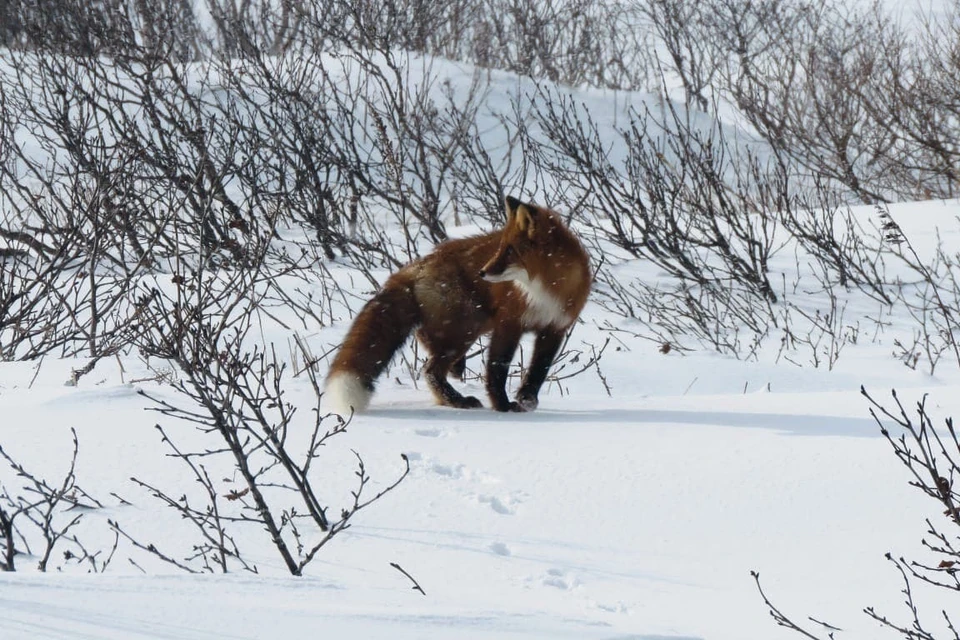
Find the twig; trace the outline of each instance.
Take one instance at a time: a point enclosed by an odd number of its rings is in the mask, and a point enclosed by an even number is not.
[[[400,572],[410,580],[413,584],[412,589],[420,592],[423,596],[427,596],[425,592],[418,582],[405,570],[396,562],[391,562],[390,565],[391,566]]]

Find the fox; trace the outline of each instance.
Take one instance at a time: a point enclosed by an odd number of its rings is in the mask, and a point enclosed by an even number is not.
[[[447,380],[451,374],[462,378],[467,351],[480,336],[490,335],[486,358],[485,386],[492,408],[500,412],[528,412],[538,408],[540,390],[566,336],[587,302],[593,280],[587,251],[555,211],[508,196],[504,199],[506,222],[502,229],[483,235],[445,241],[428,254],[412,261],[391,275],[357,315],[331,365],[325,384],[326,403],[343,416],[368,409],[377,379],[412,332],[429,354],[422,373],[438,404],[465,410],[484,406],[478,398],[461,394]],[[523,334],[535,333],[533,354],[513,401],[506,392],[508,371]]]

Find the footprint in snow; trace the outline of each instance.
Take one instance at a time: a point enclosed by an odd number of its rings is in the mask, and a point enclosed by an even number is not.
[[[477,482],[485,485],[500,484],[500,479],[485,472],[468,469],[463,463],[451,463],[441,462],[430,456],[425,457],[420,452],[407,453],[408,458],[413,464],[414,468],[419,469],[429,474],[434,474],[452,480],[461,480],[471,482]],[[509,501],[512,504],[521,500],[513,498]],[[510,508],[504,507],[508,512]]]
[[[504,543],[500,542],[496,542],[489,545],[490,551],[497,555],[506,557],[512,555],[512,553],[508,546]]]
[[[564,570],[553,568],[547,571],[545,576],[541,578],[541,582],[544,586],[548,586],[564,590],[573,590],[581,584],[578,578],[574,576],[569,576]]]
[[[487,504],[496,512],[503,515],[514,515],[516,511],[516,507],[521,501],[513,497],[506,498],[506,502],[497,496],[487,495],[478,495],[477,499],[482,504]]]
[[[406,454],[414,470],[427,475],[434,474],[448,479],[457,480],[464,479],[469,474],[463,464],[447,464],[438,462],[431,457],[424,458],[423,454],[419,452],[410,452]]]
[[[601,603],[590,599],[589,604],[594,607],[602,611],[609,613],[616,613],[618,614],[629,613],[629,608],[624,603],[619,601],[615,604],[609,604]],[[676,640],[683,640],[681,637]]]
[[[417,435],[424,437],[430,437],[434,438],[442,436],[442,430],[435,428],[428,428],[426,429],[417,429],[413,432]]]
[[[444,476],[453,479],[461,479],[464,475],[464,464],[447,465],[438,463],[434,463],[430,466],[430,470],[438,475]]]

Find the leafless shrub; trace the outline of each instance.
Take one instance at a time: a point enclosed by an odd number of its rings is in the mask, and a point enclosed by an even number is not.
[[[716,9],[715,4],[696,0],[639,0],[634,3],[639,13],[647,18],[650,28],[657,37],[653,42],[662,46],[664,55],[657,55],[657,67],[662,73],[668,70],[676,74],[683,88],[686,104],[706,112],[714,102],[722,53],[717,50],[721,42],[715,37],[703,37],[708,31],[708,23],[714,19]]]
[[[233,0],[165,0],[157,3],[140,0],[100,0],[94,3],[71,0],[15,0],[5,4],[5,28],[0,33],[0,44],[21,49],[55,49],[77,55],[125,53],[126,41],[135,39],[139,45],[161,56],[181,62],[194,61],[213,53],[233,57],[247,53],[254,47],[279,53],[298,35],[304,13],[303,4],[284,0],[241,1]],[[199,16],[210,16],[209,25]]]
[[[960,529],[960,493],[956,484],[960,474],[960,439],[951,418],[946,418],[942,427],[935,426],[926,408],[926,394],[915,406],[917,418],[915,423],[901,402],[895,390],[891,392],[896,408],[888,409],[873,399],[864,388],[861,392],[871,405],[870,412],[899,460],[912,475],[911,485],[919,489],[928,497],[940,503],[953,535],[942,532],[940,525],[927,521],[928,533],[934,538],[924,542],[924,547],[951,562],[933,567],[917,562],[910,563],[909,570],[913,577],[936,586],[945,586],[951,590],[960,591],[960,585],[954,567],[960,565],[960,538],[955,528]],[[888,427],[885,422],[894,426]]]
[[[649,109],[629,114],[629,122],[618,131],[623,158],[611,153],[591,115],[570,99],[543,88],[533,100],[538,137],[531,135],[524,143],[535,156],[537,166],[563,188],[555,196],[583,227],[603,242],[602,250],[651,261],[676,280],[675,286],[655,290],[642,282],[621,282],[603,270],[597,277],[610,288],[600,291],[601,303],[609,302],[610,309],[637,318],[648,320],[677,324],[662,335],[662,340],[681,344],[691,334],[723,351],[740,353],[744,345],[729,332],[754,331],[745,352],[752,353],[759,338],[766,334],[770,315],[769,306],[778,300],[769,276],[769,258],[776,250],[777,204],[787,197],[785,180],[778,180],[748,147],[739,147],[716,122],[702,122],[668,102],[659,118]]]
[[[944,322],[945,318],[939,308],[939,304],[932,285],[927,281],[918,286],[903,285],[899,292],[901,297],[900,302],[913,321],[910,344],[894,339],[894,346],[900,351],[893,354],[909,368],[916,369],[922,360],[926,365],[927,372],[932,376],[943,355],[952,353],[952,328]]]
[[[803,258],[812,262],[816,271],[815,276],[825,290],[836,286],[849,290],[855,288],[886,305],[891,304],[895,295],[887,279],[884,255],[886,246],[880,230],[867,227],[858,220],[837,192],[818,182],[812,189],[794,184],[783,189],[782,194],[790,196],[781,201],[778,212],[781,224],[804,252]]]
[[[883,172],[883,180],[898,197],[908,199],[950,198],[957,197],[960,180],[956,167],[960,151],[957,141],[958,96],[957,79],[960,74],[957,39],[960,34],[960,2],[947,3],[942,13],[919,15],[919,26],[911,29],[882,18],[873,18],[877,26],[869,32],[879,50],[872,63],[872,80],[858,89],[868,115],[886,135],[886,143],[877,159],[877,165]]]
[[[806,363],[815,368],[825,365],[828,370],[832,370],[846,346],[857,344],[860,334],[860,321],[851,319],[846,315],[847,304],[839,301],[834,292],[828,292],[829,304],[827,308],[822,310],[818,308],[811,311],[791,303],[787,305],[781,318],[782,331],[780,357],[787,361],[799,366],[803,366],[792,352],[802,352],[806,358]],[[793,313],[801,317],[800,322],[793,317]]]
[[[529,141],[541,167],[566,185],[568,210],[596,212],[596,217],[583,216],[582,222],[631,255],[648,258],[672,275],[704,286],[726,281],[738,282],[772,303],[777,297],[768,278],[768,260],[774,248],[773,236],[777,223],[769,196],[764,165],[749,148],[739,148],[717,121],[697,122],[691,114],[666,101],[659,119],[648,107],[630,114],[629,123],[617,132],[627,157],[612,159],[590,115],[569,99],[543,88],[535,99],[535,116],[544,138]]]
[[[61,549],[64,563],[86,564],[93,572],[102,572],[109,564],[117,545],[103,557],[103,551],[89,552],[74,531],[87,512],[104,507],[101,503],[83,490],[77,482],[75,471],[79,447],[76,431],[71,428],[73,448],[68,470],[58,484],[52,484],[29,470],[15,459],[12,454],[0,446],[0,456],[14,472],[16,480],[0,483],[0,541],[4,549],[0,563],[0,571],[16,571],[16,556],[21,553],[37,557],[38,571],[47,572],[55,550]],[[39,544],[35,554],[30,540]],[[18,524],[25,521],[29,525]]]
[[[310,420],[299,420],[297,407],[283,396],[287,366],[270,347],[261,346],[248,335],[262,320],[262,300],[267,282],[275,277],[264,261],[271,233],[264,234],[251,269],[199,271],[168,288],[156,287],[146,294],[143,309],[150,331],[144,334],[139,346],[143,353],[175,363],[181,376],[172,386],[180,401],[173,401],[145,392],[160,413],[181,423],[193,424],[211,443],[197,450],[182,449],[164,428],[162,432],[174,455],[186,464],[205,490],[201,505],[170,498],[168,492],[142,480],[135,480],[190,521],[202,537],[193,554],[181,560],[151,544],[139,545],[176,566],[225,571],[233,564],[252,571],[226,528],[252,524],[267,533],[290,573],[299,576],[325,544],[349,526],[352,517],[398,485],[409,471],[409,463],[395,481],[371,496],[368,486],[371,480],[358,453],[355,486],[346,505],[334,517],[323,504],[313,474],[320,451],[348,425],[342,418],[323,413],[320,408],[321,387],[313,367],[304,368],[313,388],[315,402]],[[227,487],[211,479],[206,467],[222,457],[228,460],[240,484]],[[136,539],[115,523],[114,528],[131,540]]]
[[[908,637],[936,637],[928,630],[930,623],[922,620],[913,597],[910,580],[916,580],[954,594],[960,592],[960,578],[957,573],[960,562],[960,495],[956,483],[960,477],[960,439],[951,418],[946,418],[942,426],[935,425],[926,408],[926,395],[915,405],[916,421],[912,418],[894,390],[892,394],[895,408],[889,409],[878,402],[862,387],[861,392],[871,405],[870,412],[899,460],[909,472],[912,478],[910,484],[935,501],[944,509],[945,523],[926,519],[927,536],[922,542],[924,549],[932,556],[932,560],[908,560],[888,553],[886,557],[897,567],[905,583],[904,593],[910,618],[908,623],[896,623],[869,606],[865,612],[884,627]],[[942,617],[953,638],[957,637],[957,627],[950,613],[943,610]]]
[[[133,39],[126,41],[125,56],[110,59],[95,55],[66,56],[53,52],[7,52],[2,61],[17,70],[2,77],[6,112],[15,116],[5,123],[11,136],[28,135],[32,144],[17,145],[0,170],[0,193],[5,205],[0,235],[25,258],[17,266],[21,275],[11,286],[11,297],[24,289],[39,296],[21,296],[10,323],[16,332],[44,330],[39,344],[22,337],[31,347],[13,357],[32,357],[58,347],[71,354],[72,342],[84,343],[91,356],[127,347],[131,339],[126,330],[137,325],[131,291],[140,274],[166,268],[175,256],[196,255],[202,246],[209,260],[243,263],[242,231],[254,223],[243,219],[241,209],[226,192],[225,179],[232,161],[228,132],[215,126],[216,116],[204,111],[201,98],[193,91],[182,67],[143,48]],[[30,311],[48,312],[56,309],[45,322],[31,323]],[[49,282],[47,290],[35,284],[40,276]],[[125,30],[106,33],[117,37],[120,46]]]
[[[240,57],[264,51],[270,55],[282,54],[298,37],[308,12],[303,3],[292,0],[263,0],[256,2],[245,0],[203,0],[201,5],[209,13],[214,25],[213,41],[212,45],[217,52],[229,58]]]
[[[871,13],[843,13],[827,1],[781,0],[739,9],[726,0],[702,6],[678,0],[643,3],[531,3],[524,0],[444,0],[433,15],[417,0],[378,3],[209,2],[214,32],[195,34],[191,51],[162,48],[150,34],[166,24],[189,40],[193,11],[172,0],[155,9],[109,0],[95,19],[74,15],[80,6],[64,5],[62,24],[89,20],[87,41],[59,48],[38,37],[2,54],[14,72],[4,77],[0,189],[6,218],[0,226],[9,263],[0,292],[0,326],[7,334],[5,357],[36,357],[52,350],[100,357],[126,348],[143,328],[129,282],[162,272],[180,280],[202,260],[227,268],[249,268],[251,239],[271,229],[270,260],[305,284],[295,289],[273,286],[262,302],[294,309],[300,325],[329,324],[354,303],[327,266],[343,258],[374,287],[383,268],[395,268],[447,236],[448,224],[500,224],[499,195],[509,183],[545,192],[618,260],[640,258],[654,262],[676,281],[658,292],[600,273],[604,304],[631,317],[686,317],[656,336],[681,348],[690,337],[727,352],[751,355],[778,315],[768,260],[779,247],[778,230],[785,230],[844,287],[855,286],[885,302],[891,301],[879,254],[832,187],[841,183],[867,199],[883,195],[850,180],[869,185],[872,166],[862,155],[868,137],[884,148],[861,107],[870,92],[823,92],[817,82],[871,81],[881,46],[864,35],[887,26]],[[720,100],[730,96],[773,149],[768,155],[755,141],[736,137],[716,119],[666,101],[627,113],[612,156],[590,114],[555,90],[541,88],[532,96],[518,95],[512,114],[500,114],[495,144],[507,143],[493,154],[479,122],[495,122],[483,109],[487,81],[479,71],[468,89],[439,79],[429,63],[400,49],[430,52],[480,39],[498,58],[489,64],[566,82],[621,86],[630,69],[645,74],[644,59],[625,34],[658,33],[666,52],[659,71],[680,73],[690,107],[718,112]],[[8,142],[27,130],[38,136],[44,155]],[[832,150],[824,151],[802,135],[828,141]],[[222,54],[197,64],[183,64],[216,51]],[[645,314],[639,305],[652,302],[660,307]],[[476,55],[451,48],[450,57]]]
[[[715,88],[729,98],[776,152],[804,169],[812,180],[827,180],[843,186],[854,200],[869,203],[937,197],[954,197],[957,191],[956,158],[956,37],[959,21],[956,2],[944,16],[927,16],[914,31],[900,25],[878,2],[867,8],[826,0],[784,0],[746,5],[729,0],[716,0],[706,11],[711,18],[692,23],[702,39],[712,44],[720,63]]]
[[[484,18],[480,13],[481,3],[470,0],[442,0],[430,2],[423,0],[389,0],[378,2],[371,0],[348,1],[335,0],[324,2],[311,2],[312,14],[317,20],[316,28],[311,35],[320,37],[314,44],[320,44],[331,41],[347,41],[351,47],[378,49],[388,48],[434,54],[461,60],[469,49],[472,24]]]
[[[754,579],[759,593],[771,616],[778,626],[782,627],[810,640],[834,640],[835,632],[843,630],[811,617],[806,619],[817,627],[802,626],[776,606],[768,597],[761,586],[759,572],[751,570],[750,575]],[[817,628],[817,632],[811,631],[810,628]],[[818,635],[821,631],[827,635]]]
[[[82,344],[92,356],[127,348],[133,338],[119,331],[139,327],[132,285],[141,275],[174,270],[174,264],[194,269],[200,259],[225,267],[249,267],[248,239],[268,227],[275,235],[271,259],[311,281],[315,263],[345,255],[374,282],[368,270],[374,266],[395,266],[418,254],[421,240],[442,241],[451,208],[450,181],[468,137],[481,93],[479,84],[463,99],[437,87],[430,68],[414,69],[408,58],[388,50],[351,50],[338,57],[300,47],[295,55],[277,58],[251,41],[240,59],[186,66],[141,44],[129,19],[110,26],[125,55],[112,57],[7,50],[2,59],[17,71],[3,77],[3,141],[31,135],[36,145],[2,145],[0,196],[5,206],[0,229],[5,259],[18,259],[2,276],[0,327],[12,336],[4,341],[5,357],[32,358],[55,349],[70,355]],[[315,319],[332,320],[309,301],[277,288],[274,295]],[[397,239],[384,232],[391,214],[405,234]],[[322,277],[329,299],[339,295],[335,279]],[[316,242],[303,242],[302,229],[310,232]]]
[[[243,497],[243,491],[232,490],[220,496],[217,491],[217,486],[203,460],[213,454],[209,451],[193,454],[183,452],[160,425],[156,425],[164,444],[172,450],[171,454],[184,462],[203,491],[204,502],[198,506],[185,493],[178,497],[171,496],[162,489],[136,477],[130,478],[134,483],[177,513],[193,526],[200,539],[192,544],[190,556],[179,560],[161,551],[155,543],[143,543],[121,527],[118,521],[112,519],[109,523],[114,531],[129,541],[137,548],[148,552],[162,560],[188,572],[198,573],[191,565],[199,565],[204,572],[228,572],[236,565],[244,570],[256,573],[258,569],[245,560],[234,538],[228,529],[228,525],[243,522],[245,518],[232,516],[226,505]]]
[[[891,393],[895,407],[891,409],[879,403],[862,386],[860,392],[870,404],[870,412],[897,458],[910,473],[911,485],[936,502],[943,511],[943,520],[926,519],[927,537],[921,542],[930,559],[910,560],[887,553],[886,557],[896,568],[903,580],[904,605],[907,611],[907,621],[900,622],[868,606],[863,611],[883,628],[903,638],[933,640],[937,638],[958,638],[952,611],[940,610],[940,628],[922,614],[914,593],[914,580],[945,591],[948,598],[960,593],[960,491],[955,487],[960,475],[960,438],[951,418],[947,418],[942,426],[935,425],[926,407],[926,394],[916,405],[916,418],[911,417],[895,390]],[[819,635],[808,626],[802,626],[784,613],[771,602],[761,587],[759,574],[753,570],[752,574],[765,605],[776,623],[804,637],[814,639],[831,638],[842,629],[810,618],[825,635]]]
[[[903,305],[917,322],[923,348],[932,374],[942,354],[949,349],[960,367],[960,324],[960,281],[957,273],[960,268],[960,253],[946,250],[942,241],[938,240],[934,256],[925,260],[921,258],[908,237],[885,209],[879,209],[885,241],[891,246],[891,252],[920,277],[920,284],[900,283],[899,294]]]
[[[643,36],[645,31],[638,28],[641,15],[632,5],[615,2],[593,2],[589,0],[551,0],[544,2],[531,2],[527,0],[485,0],[482,4],[485,17],[475,35],[476,43],[471,58],[483,66],[504,69],[533,77],[576,86],[584,84],[614,88],[635,88],[648,79]]]
[[[386,2],[365,1],[316,3],[313,13],[327,27],[316,32],[334,40],[346,38],[351,45],[366,48],[414,51],[472,63],[491,69],[500,69],[575,86],[586,85],[623,89],[635,89],[648,85],[650,68],[647,53],[649,42],[646,29],[641,28],[642,15],[633,5],[616,1],[560,0],[539,1],[523,0],[446,0],[430,2],[423,0],[390,0]]]
[[[873,67],[880,54],[875,32],[882,27],[871,20],[872,16],[827,0],[780,0],[743,6],[737,2],[721,0],[708,38],[719,42],[729,58],[721,73],[721,84],[738,109],[774,149],[798,164],[813,178],[834,181],[865,202],[884,201],[890,192],[880,187],[885,181],[884,170],[878,163],[891,139],[869,116],[861,92],[873,79]]]
[[[600,367],[600,362],[611,341],[611,337],[607,337],[598,349],[596,345],[589,343],[584,343],[580,348],[572,348],[568,346],[569,333],[553,365],[551,372],[546,381],[551,384],[556,383],[561,394],[570,392],[564,388],[563,381],[576,377],[589,370],[594,370],[608,396],[612,396],[612,390]]]
[[[960,439],[951,418],[946,419],[943,426],[936,426],[926,408],[926,394],[915,406],[916,418],[911,417],[895,390],[891,393],[895,407],[889,409],[874,398],[862,387],[860,392],[870,404],[870,412],[899,461],[911,475],[911,485],[936,502],[943,511],[944,519],[926,519],[926,536],[921,542],[930,559],[911,560],[888,553],[884,556],[896,567],[904,582],[902,591],[907,618],[901,622],[869,606],[863,612],[886,630],[906,639],[917,640],[956,639],[959,635],[953,612],[943,609],[938,614],[939,624],[924,615],[914,593],[915,581],[946,591],[947,597],[955,599],[960,590],[960,493],[955,486],[960,476]],[[803,637],[814,640],[833,639],[841,629],[811,617],[807,619],[816,626],[798,623],[773,604],[761,587],[758,572],[752,571],[758,590],[771,616],[777,624]]]

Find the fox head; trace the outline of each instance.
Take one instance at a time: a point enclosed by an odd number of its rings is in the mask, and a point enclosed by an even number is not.
[[[553,223],[549,213],[533,205],[524,203],[513,197],[507,195],[505,202],[507,221],[502,233],[500,244],[496,253],[481,269],[479,273],[480,277],[489,282],[501,282],[513,280],[527,280],[530,276],[524,257],[529,255],[535,246],[542,244],[547,240],[548,232]]]

